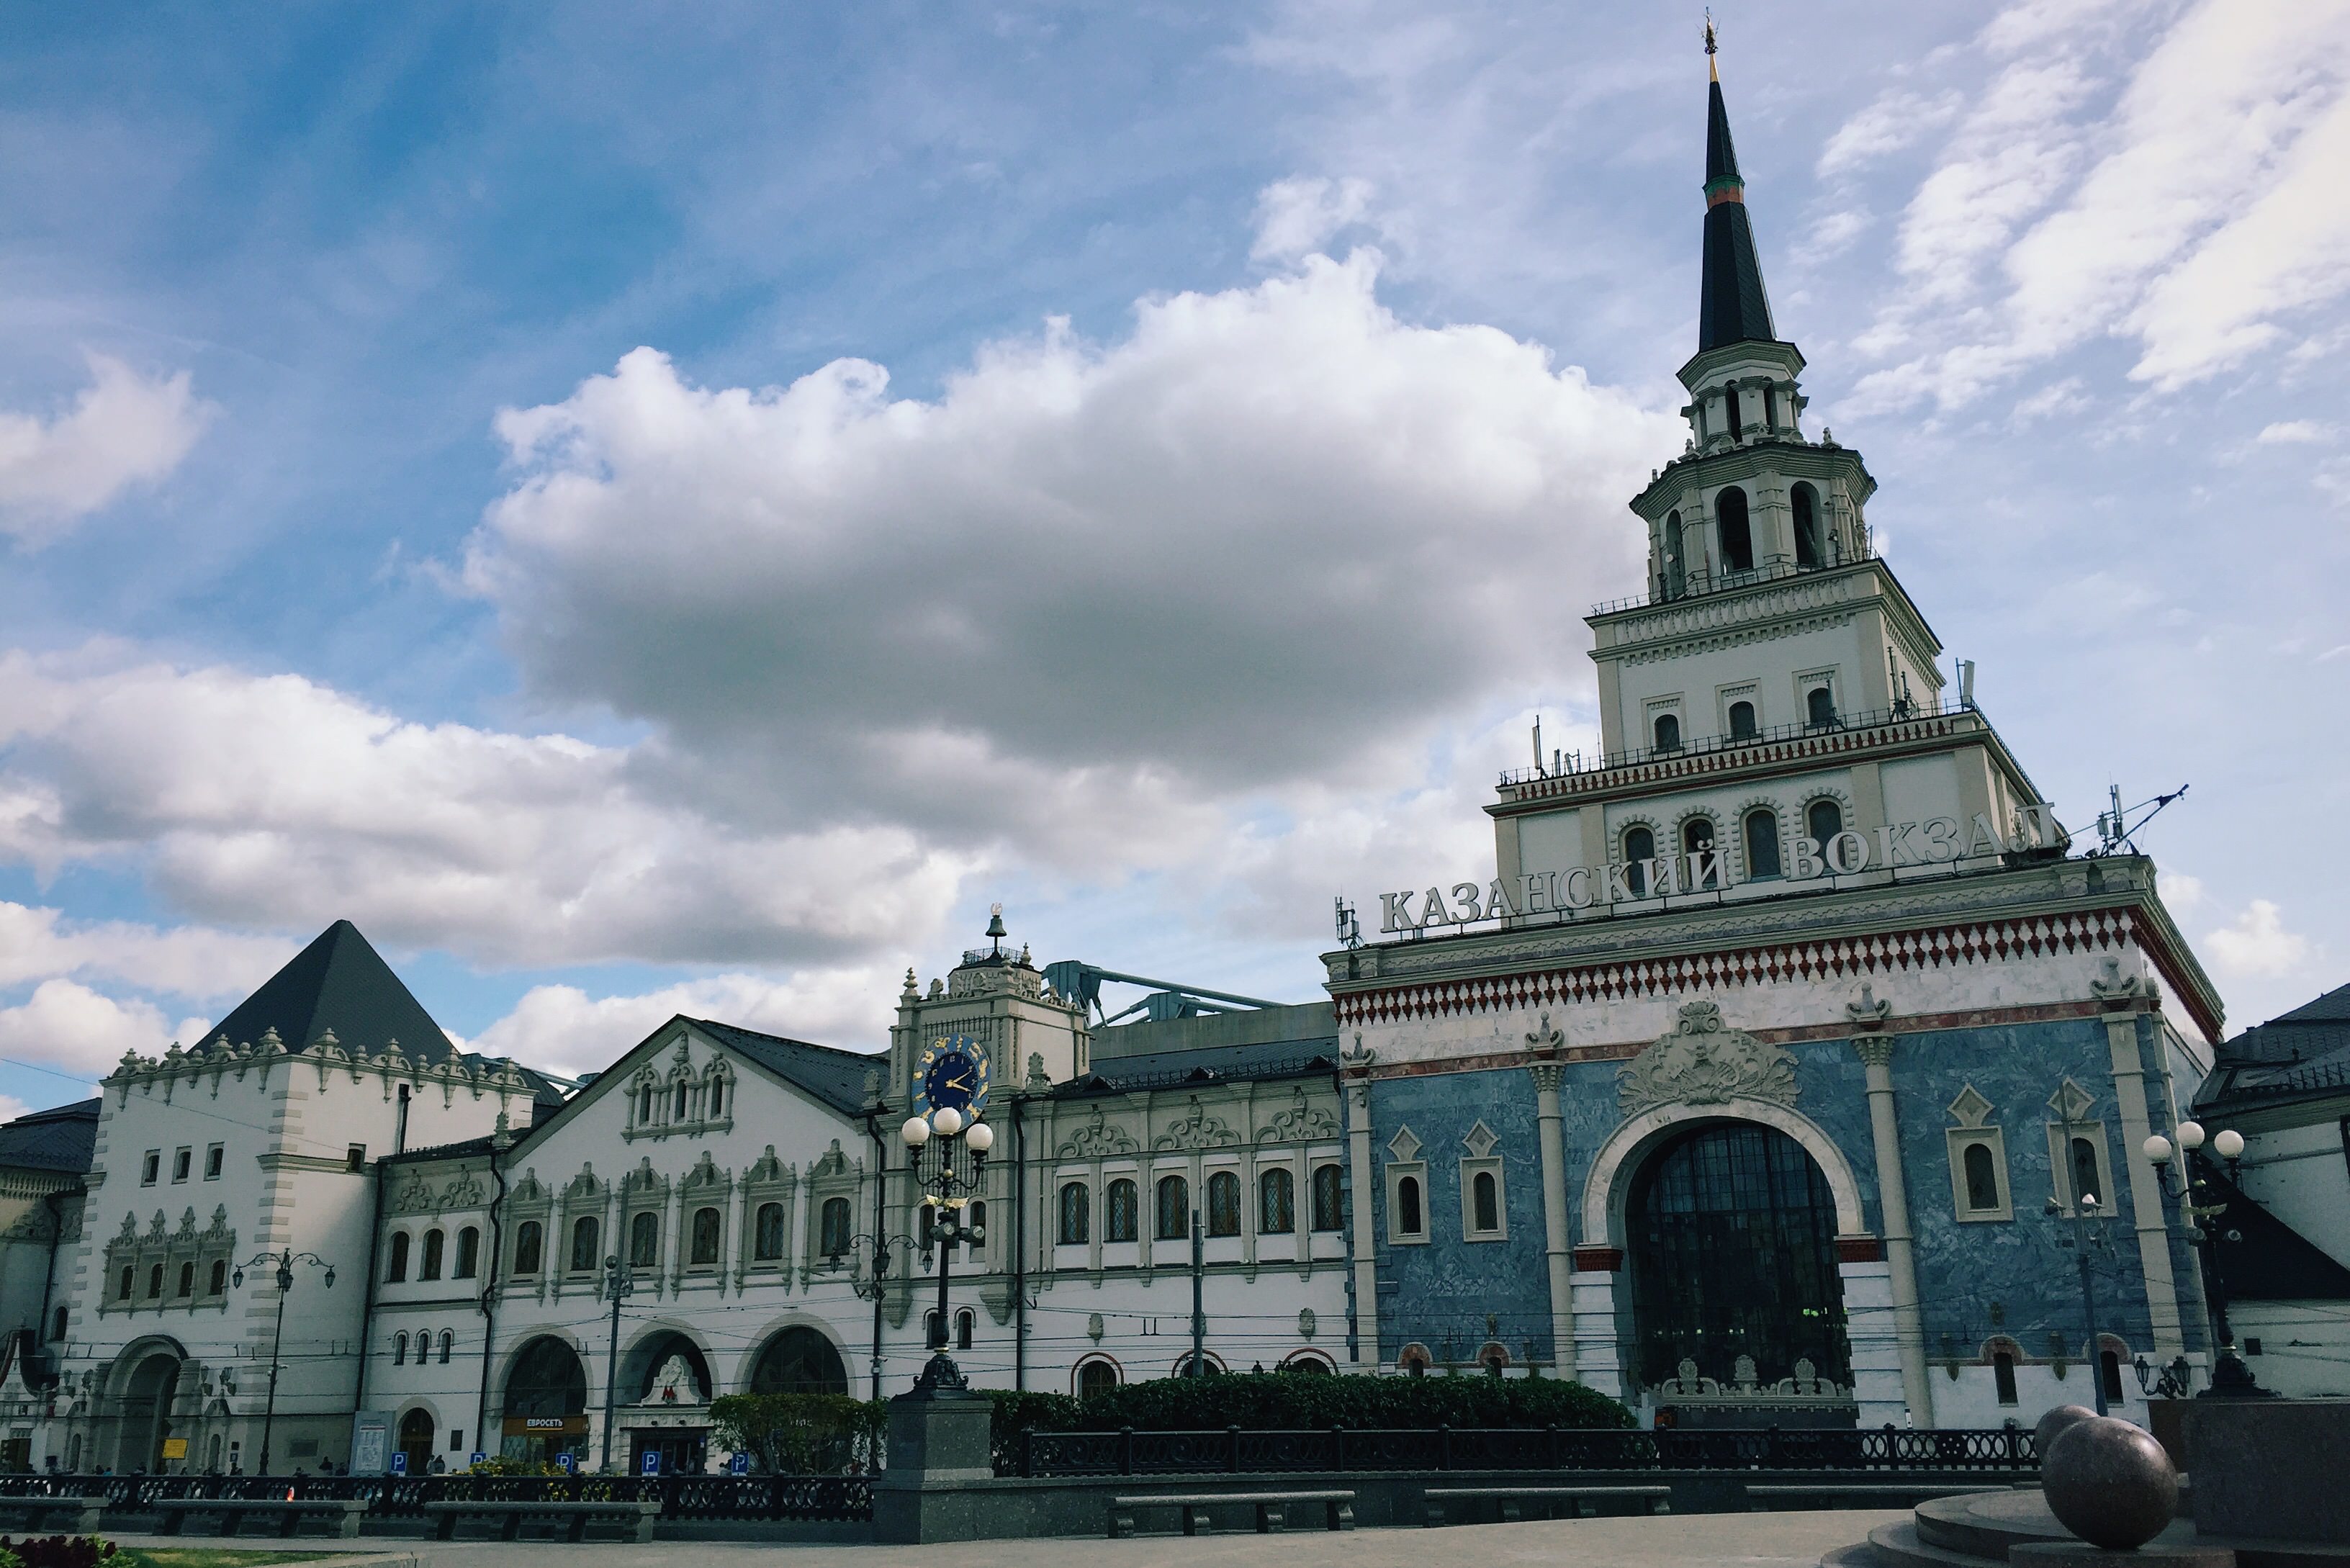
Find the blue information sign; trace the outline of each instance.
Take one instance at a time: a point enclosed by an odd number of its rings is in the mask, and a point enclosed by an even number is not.
[[[747,1474],[749,1460],[748,1453],[737,1452],[731,1456],[729,1464],[730,1473],[739,1476]]]
[[[470,1454],[470,1467],[478,1469],[485,1463],[486,1456],[484,1451],[476,1450]]]
[[[658,1450],[649,1450],[641,1456],[641,1473],[647,1476],[657,1476],[660,1470],[660,1456]]]
[[[396,1451],[391,1456],[391,1473],[398,1475],[405,1475],[408,1468],[408,1458],[405,1452]]]

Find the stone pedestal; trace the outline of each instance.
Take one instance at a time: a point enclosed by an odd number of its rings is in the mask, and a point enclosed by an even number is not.
[[[2231,1399],[2204,1397],[2184,1401],[2184,1428],[2197,1530],[2202,1535],[2333,1543],[2350,1541],[2350,1490],[2343,1484],[2346,1454],[2350,1454],[2350,1400]]]
[[[891,1543],[916,1543],[974,1539],[979,1527],[968,1482],[992,1480],[992,1400],[962,1387],[931,1385],[889,1401],[887,1467],[874,1481],[874,1532],[876,1541]]]
[[[2189,1543],[2177,1545],[2150,1543],[2133,1550],[2112,1550],[2077,1542],[2016,1542],[2008,1549],[2008,1561],[2012,1568],[2236,1568],[2236,1554],[2228,1548]]]

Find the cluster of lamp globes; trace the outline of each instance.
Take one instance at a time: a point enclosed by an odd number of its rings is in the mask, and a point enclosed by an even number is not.
[[[900,1138],[909,1148],[920,1148],[934,1135],[942,1138],[952,1138],[961,1133],[967,1147],[975,1153],[984,1155],[993,1147],[993,1132],[986,1123],[975,1120],[966,1123],[963,1114],[953,1106],[941,1106],[926,1117],[920,1115],[910,1116],[900,1127]]]
[[[2241,1156],[2245,1146],[2242,1135],[2232,1128],[2225,1128],[2210,1137],[2213,1150],[2222,1158],[2233,1160]],[[2159,1134],[2152,1134],[2140,1146],[2147,1159],[2158,1168],[2167,1165],[2175,1153],[2171,1140]],[[2200,1148],[2206,1140],[2206,1130],[2194,1120],[2184,1120],[2175,1128],[2178,1148],[2189,1151]]]

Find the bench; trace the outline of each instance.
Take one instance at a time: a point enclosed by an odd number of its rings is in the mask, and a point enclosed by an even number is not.
[[[0,1515],[24,1516],[23,1529],[32,1532],[42,1529],[45,1519],[72,1513],[71,1532],[76,1534],[94,1534],[100,1527],[100,1516],[109,1500],[101,1495],[26,1495],[0,1496]]]
[[[452,1541],[458,1521],[463,1518],[494,1518],[500,1521],[499,1540],[517,1540],[525,1519],[559,1521],[566,1525],[565,1539],[573,1542],[584,1542],[590,1522],[619,1525],[623,1540],[650,1543],[654,1521],[662,1505],[658,1499],[586,1501],[508,1500],[428,1501],[422,1505],[427,1515],[436,1520],[436,1539]]]
[[[1591,1485],[1586,1486],[1534,1484],[1427,1488],[1423,1495],[1428,1526],[1433,1527],[1464,1520],[1469,1505],[1490,1501],[1497,1502],[1500,1519],[1506,1523],[1523,1518],[1522,1502],[1535,1500],[1547,1511],[1563,1502],[1578,1511],[1587,1502],[1614,1500],[1638,1501],[1644,1512],[1669,1512],[1670,1488],[1664,1485]]]
[[[1108,1503],[1108,1535],[1113,1540],[1136,1534],[1135,1512],[1141,1508],[1169,1507],[1180,1510],[1182,1534],[1191,1536],[1210,1532],[1206,1511],[1216,1506],[1253,1505],[1257,1533],[1270,1533],[1284,1529],[1288,1506],[1304,1503],[1323,1504],[1327,1530],[1336,1532],[1355,1530],[1353,1490],[1131,1495],[1113,1496]]]
[[[178,1498],[159,1500],[152,1505],[160,1515],[159,1534],[179,1535],[189,1514],[220,1516],[220,1535],[234,1536],[248,1515],[278,1520],[280,1536],[294,1537],[302,1521],[315,1516],[327,1521],[329,1535],[356,1538],[369,1501],[358,1498],[266,1499],[207,1499]]]
[[[1911,1506],[1927,1499],[2011,1490],[2010,1487],[1999,1484],[1968,1483],[1828,1481],[1825,1482],[1748,1484],[1745,1490],[1753,1511],[1767,1511],[1774,1499],[1793,1502],[1818,1502],[1825,1499],[1827,1506]]]

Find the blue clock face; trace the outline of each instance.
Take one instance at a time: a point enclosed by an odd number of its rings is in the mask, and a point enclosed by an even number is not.
[[[968,1116],[983,1105],[990,1084],[989,1066],[984,1050],[970,1038],[959,1035],[935,1041],[920,1054],[915,1064],[912,1095],[917,1109],[925,1114],[950,1107]]]

